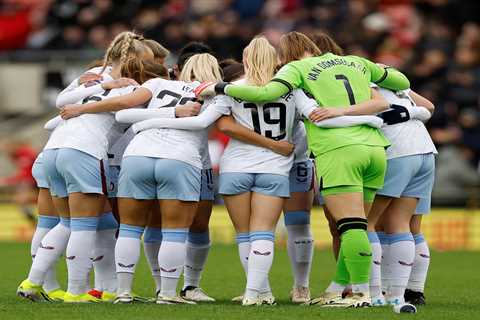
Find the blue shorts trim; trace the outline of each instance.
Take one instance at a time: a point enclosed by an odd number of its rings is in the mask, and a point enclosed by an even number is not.
[[[289,185],[289,181],[288,177],[276,174],[250,173],[221,173],[219,179],[219,193],[223,195],[235,195],[247,192],[254,192],[277,197],[290,197]]]
[[[102,194],[106,194],[106,185],[105,168],[102,161],[88,154],[78,150],[69,148],[61,148],[59,149],[49,149],[43,151],[43,165],[44,169],[50,189],[50,193],[54,196],[61,198],[66,198],[68,194],[76,192]]]
[[[294,163],[290,171],[289,175],[289,179],[290,193],[297,192],[307,192],[313,189],[314,170],[314,166],[313,161],[309,161],[301,162]]]
[[[211,169],[203,169],[201,172],[201,185],[200,200],[203,201],[214,201],[215,197],[215,188],[213,170]]]
[[[123,158],[119,179],[119,185],[117,197],[132,198],[141,200],[154,199],[174,199],[184,201],[199,201],[200,197],[201,181],[201,170],[193,166],[181,161],[169,159],[134,156]]]

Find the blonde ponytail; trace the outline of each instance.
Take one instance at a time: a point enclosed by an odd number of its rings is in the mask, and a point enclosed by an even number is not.
[[[142,36],[130,31],[124,31],[126,32],[119,33],[112,41],[110,45],[107,49],[105,53],[104,58],[102,72],[106,69],[107,66],[117,62],[121,64],[125,63],[131,56],[136,56],[140,54],[146,50],[150,50],[143,42],[144,38]]]
[[[277,64],[277,57],[275,49],[264,36],[254,38],[244,50],[243,52],[243,56],[245,68],[245,77],[248,82],[255,85],[260,86],[267,84],[273,78]]]
[[[194,80],[202,82],[209,81],[222,81],[222,76],[218,62],[216,58],[212,55],[207,53],[201,54],[196,54],[192,56],[187,60],[182,69],[179,79],[181,81],[190,82]]]

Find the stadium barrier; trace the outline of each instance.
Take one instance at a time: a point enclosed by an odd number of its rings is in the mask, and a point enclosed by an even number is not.
[[[469,250],[480,251],[480,210],[448,209],[434,209],[432,213],[423,218],[423,231],[431,247],[437,250],[445,251],[450,250]],[[0,225],[0,241],[29,241],[33,232],[33,228],[14,205],[7,205],[0,205],[0,212],[2,221]],[[211,238],[214,243],[230,244],[234,243],[235,233],[224,206],[216,206],[213,212],[210,226]],[[331,239],[327,222],[320,207],[316,207],[312,212],[312,228],[315,240],[315,243],[318,248],[326,248],[330,247]],[[286,232],[283,226],[283,217],[277,228],[277,242],[281,245],[285,243],[286,237]]]

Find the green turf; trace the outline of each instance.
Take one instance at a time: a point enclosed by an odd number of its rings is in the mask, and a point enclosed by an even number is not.
[[[480,261],[479,253],[455,252],[442,253],[436,252],[432,253],[432,265],[426,293],[428,301],[428,306],[420,308],[416,315],[395,315],[391,308],[374,308],[358,310],[330,310],[313,307],[296,306],[288,303],[288,294],[291,284],[291,279],[288,258],[284,249],[277,249],[271,276],[271,284],[279,304],[274,307],[242,307],[231,303],[228,299],[241,293],[244,285],[244,278],[238,258],[235,246],[213,246],[203,279],[202,286],[206,291],[217,299],[218,303],[193,306],[163,306],[152,304],[118,305],[104,304],[92,305],[67,305],[56,303],[34,303],[23,300],[15,296],[16,287],[26,276],[30,264],[28,245],[15,243],[0,243],[1,260],[0,301],[0,320],[13,319],[90,319],[94,320],[125,319],[238,319],[246,320],[255,319],[333,319],[337,320],[350,319],[384,319],[413,317],[417,319],[478,319],[480,314],[478,285],[480,281],[480,274],[477,269]],[[333,259],[330,253],[325,251],[317,251],[315,257],[311,279],[312,291],[314,295],[320,293],[333,273]],[[135,282],[135,292],[146,296],[153,295],[153,285],[144,258],[137,269],[137,276]],[[59,270],[59,277],[64,283],[65,277],[65,267],[63,262]]]

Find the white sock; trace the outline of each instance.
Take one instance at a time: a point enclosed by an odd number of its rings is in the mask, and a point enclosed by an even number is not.
[[[329,285],[325,291],[328,293],[340,293],[340,294],[345,290],[346,286],[341,284],[335,283],[337,282],[332,281]]]
[[[186,242],[188,229],[184,228],[162,229],[163,238],[158,257],[161,274],[161,290],[160,294],[163,296],[176,296],[176,290],[179,279],[184,269],[186,253]]]
[[[250,233],[251,248],[248,263],[247,288],[245,293],[246,297],[253,299],[257,298],[258,294],[264,290],[266,285],[268,282],[268,276],[273,262],[274,250],[274,234],[270,231],[255,231]]]
[[[116,292],[117,284],[115,266],[115,256],[116,234],[118,228],[118,224],[115,218],[111,212],[102,214],[100,217],[97,228],[97,235],[93,255],[93,264],[95,280],[95,288],[100,291],[106,291],[112,293]]]
[[[63,217],[60,222],[45,235],[36,251],[35,258],[32,264],[28,278],[32,283],[42,285],[44,284],[46,276],[50,269],[54,268],[57,260],[65,251],[71,232],[69,225],[69,219]]]
[[[140,239],[143,233],[144,229],[143,227],[124,224],[120,224],[119,234],[115,248],[115,259],[117,278],[117,294],[130,293],[132,290],[133,276],[140,257],[140,249],[141,243]]]
[[[407,288],[414,291],[423,293],[428,272],[430,261],[430,253],[429,249],[428,244],[425,240],[423,234],[414,234],[415,246],[415,257],[409,281],[408,280]]]
[[[390,261],[391,275],[389,291],[387,293],[387,301],[391,303],[400,304],[404,304],[404,294],[410,275],[415,255],[415,247],[413,237],[411,233],[398,233],[390,235],[390,252],[389,257]]]
[[[244,271],[246,278],[248,274],[248,260],[250,252],[251,247],[250,242],[250,237],[249,233],[238,233],[236,239],[238,246],[238,248],[239,258]]]
[[[183,289],[186,289],[188,287],[200,287],[200,283],[201,275],[205,265],[208,255],[211,246],[209,236],[209,231],[204,232],[200,233],[189,232],[186,245],[186,256],[184,272],[184,284]]]
[[[98,217],[82,217],[80,218],[71,218],[71,233],[66,250],[66,254],[68,274],[68,292],[74,295],[82,294],[87,292],[86,284],[91,265],[91,258],[96,239],[96,232],[98,221]]]
[[[293,211],[285,213],[285,224],[288,234],[287,249],[291,264],[294,277],[294,287],[309,287],[309,279],[313,254],[313,239],[310,228],[310,215],[308,211]]]
[[[156,289],[155,293],[159,293],[161,289],[161,275],[160,268],[158,262],[158,256],[161,243],[162,239],[162,232],[161,228],[146,227],[144,233],[144,238],[143,236],[144,244],[144,252],[151,271],[152,276],[155,282]]]
[[[390,260],[389,256],[390,252],[390,235],[386,234],[383,232],[376,232],[380,242],[381,248],[381,291],[386,293],[389,289],[389,280],[391,273],[390,264],[389,266]]]
[[[370,281],[369,285],[371,297],[377,297],[382,296],[381,283],[381,273],[382,251],[381,244],[376,232],[368,232],[369,241],[371,245],[372,251],[372,261],[370,277]]]
[[[36,229],[31,241],[31,252],[32,262],[35,258],[36,254],[42,240],[46,234],[58,224],[60,220],[59,217],[51,216],[39,215],[38,217]],[[56,274],[55,270],[56,266],[54,263],[48,270],[44,277],[43,288],[47,293],[60,288],[60,286],[56,278]]]
[[[93,265],[95,276],[96,290],[105,291],[112,293],[116,292],[117,283],[116,280],[115,253],[116,239],[115,237],[117,229],[110,229],[106,230],[97,230],[97,236],[93,253]]]

